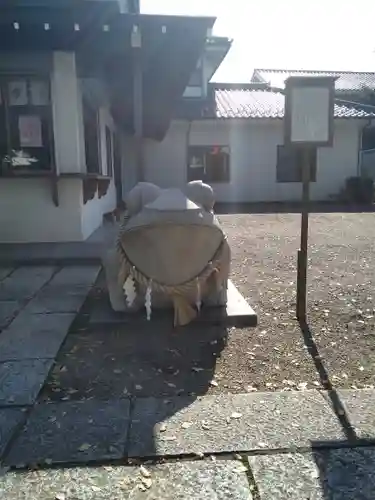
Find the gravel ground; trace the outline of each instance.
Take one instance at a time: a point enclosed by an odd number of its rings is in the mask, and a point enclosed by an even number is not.
[[[296,253],[299,245],[300,219],[299,214],[243,214],[221,215],[220,219],[232,246],[232,279],[257,312],[260,324],[257,328],[224,330],[196,327],[177,332],[163,328],[139,329],[90,333],[83,331],[70,334],[60,353],[57,363],[44,392],[46,398],[103,397],[122,394],[155,395],[193,394],[266,390],[289,390],[332,387],[353,388],[373,387],[375,383],[375,270],[372,260],[374,253],[375,213],[321,213],[310,216],[308,309],[310,331],[302,332],[295,318]],[[149,340],[159,334],[160,342]],[[199,340],[192,345],[192,336]],[[95,300],[87,305],[95,307]]]
[[[311,336],[303,335],[295,317],[296,259],[300,235],[300,218],[298,214],[233,215],[219,216],[231,243],[233,255],[232,266],[232,278],[240,290],[255,308],[259,318],[259,327],[248,331],[236,330],[230,333],[227,349],[217,365],[217,373],[231,391],[243,390],[247,385],[254,386],[259,390],[289,388],[335,387],[358,388],[373,386],[375,382],[375,332],[374,328],[375,284],[374,250],[375,240],[375,214],[369,213],[333,213],[329,214],[314,214],[310,216],[308,291],[308,319]]]

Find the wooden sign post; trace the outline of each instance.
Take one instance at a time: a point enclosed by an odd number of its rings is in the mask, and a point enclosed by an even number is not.
[[[297,289],[296,312],[297,319],[306,324],[307,292],[308,241],[309,206],[310,198],[309,193],[313,153],[316,148],[332,146],[333,141],[334,95],[334,86],[335,78],[329,77],[301,77],[297,76],[286,79],[285,98],[284,139],[285,146],[302,149],[302,199],[301,222],[301,240],[297,258]]]

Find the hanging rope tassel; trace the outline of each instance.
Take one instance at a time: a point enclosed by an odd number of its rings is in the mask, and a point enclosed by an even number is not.
[[[197,310],[200,311],[201,309],[201,304],[202,306],[201,299],[201,288],[199,278],[196,278],[197,287],[196,304]]]
[[[151,319],[152,307],[152,280],[150,280],[146,290],[145,297],[145,305],[147,317],[147,321],[150,321]]]
[[[123,287],[124,291],[125,297],[128,307],[132,306],[137,296],[137,294],[135,284],[133,277],[129,275],[125,282]]]

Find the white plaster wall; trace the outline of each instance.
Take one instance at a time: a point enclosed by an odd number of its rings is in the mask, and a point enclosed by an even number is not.
[[[116,202],[114,181],[111,181],[106,195],[99,199],[97,195],[91,200],[83,205],[82,179],[63,178],[58,181],[59,201],[58,208],[53,204],[51,196],[51,180],[44,178],[32,179],[12,179],[2,178],[0,184],[0,243],[58,242],[66,241],[70,242],[86,240],[102,223],[103,213],[113,210]]]
[[[75,56],[74,52],[53,52],[53,68],[51,78],[51,91],[56,168],[58,173],[80,173],[85,172],[85,152],[81,87],[77,76]]]
[[[79,241],[83,239],[81,228],[80,208],[81,186],[81,180],[75,179],[60,179],[59,184],[59,197],[60,205],[56,208],[52,201],[50,180],[41,178],[35,179],[12,179],[2,178],[0,184],[0,242],[15,243],[72,241]]]
[[[87,239],[96,229],[100,227],[103,221],[103,214],[114,210],[116,203],[116,194],[114,181],[112,179],[108,188],[107,194],[101,198],[98,198],[97,192],[94,198],[83,205],[83,198],[80,199],[80,219],[82,230],[83,239]]]
[[[229,185],[221,185],[217,190],[219,201],[280,201],[299,200],[301,196],[301,183],[277,183],[276,175],[277,145],[283,144],[283,127],[281,121],[271,121],[258,124],[254,123],[248,124],[234,123],[230,130],[231,164],[231,181]],[[317,181],[311,184],[311,198],[315,200],[328,200],[330,196],[338,193],[343,186],[346,178],[357,173],[359,140],[360,129],[363,125],[360,120],[336,120],[335,125],[334,143],[332,148],[321,148],[318,152]]]
[[[277,145],[283,143],[283,128],[281,120],[251,121],[235,120],[207,121],[193,122],[190,132],[189,145],[226,145],[230,147],[231,159],[231,177],[229,183],[213,184],[217,201],[228,202],[278,201],[298,200],[301,196],[301,183],[276,183],[276,165]],[[357,174],[359,140],[360,130],[364,124],[361,120],[336,120],[334,144],[333,148],[321,148],[318,153],[317,182],[311,184],[311,198],[317,200],[326,200],[333,194],[338,193],[348,176]],[[186,181],[186,143],[188,126],[187,122],[173,122],[164,140],[160,143],[149,141],[146,146],[146,180],[164,187],[181,187]]]
[[[167,134],[162,142],[150,140],[146,140],[144,144],[145,174],[146,181],[154,183],[164,188],[173,187],[181,187],[186,181],[186,155],[188,122],[172,122]]]

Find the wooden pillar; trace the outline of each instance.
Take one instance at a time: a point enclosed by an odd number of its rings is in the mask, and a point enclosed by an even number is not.
[[[302,202],[301,225],[301,234],[300,249],[298,250],[297,267],[297,296],[296,315],[298,320],[305,323],[306,321],[307,293],[307,278],[308,256],[308,226],[309,222],[310,180],[312,165],[312,148],[305,147],[303,152],[302,175]]]
[[[132,36],[133,58],[133,111],[134,129],[135,151],[136,160],[137,182],[145,181],[144,170],[143,132],[143,78],[142,55],[142,42],[140,30],[138,26],[134,26]]]

